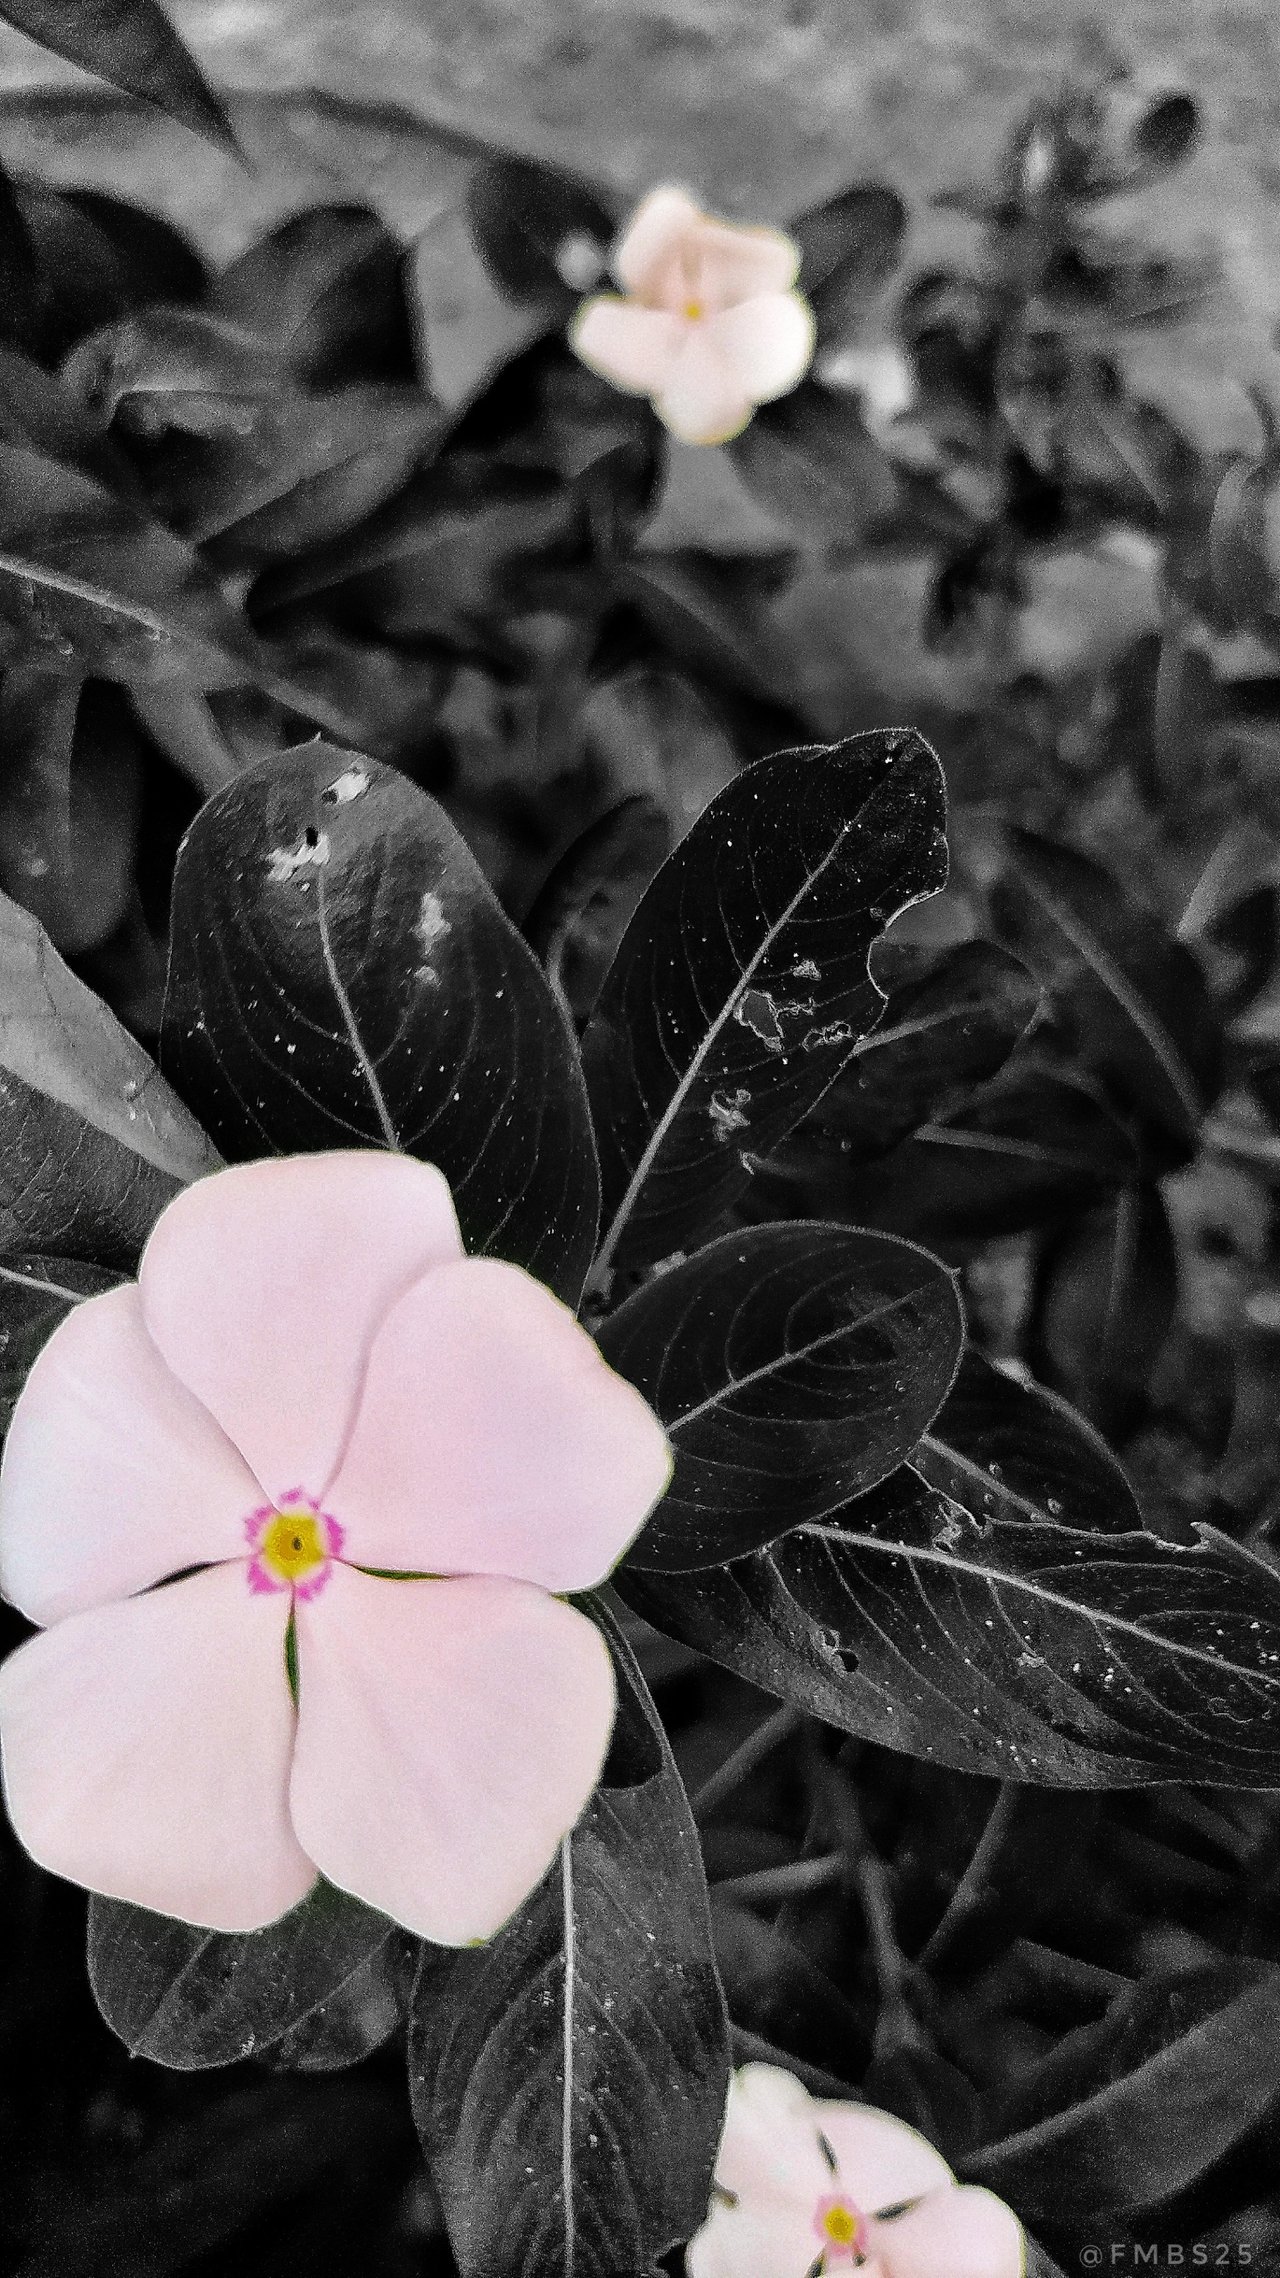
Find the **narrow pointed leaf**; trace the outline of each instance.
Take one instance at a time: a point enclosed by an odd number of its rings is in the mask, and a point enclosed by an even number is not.
[[[1195,1550],[1173,1548],[1144,1530],[1131,1490],[1103,1442],[1067,1406],[972,1357],[965,1364],[955,1392],[910,1464],[868,1496],[757,1556],[717,1573],[669,1580],[626,1569],[621,1581],[628,1602],[653,1623],[783,1697],[855,1733],[963,1769],[1069,1787],[1135,1786],[1192,1779],[1268,1789],[1280,1782],[1280,1576],[1245,1549],[1206,1528]]]
[[[806,1211],[886,1229],[929,1244],[970,1248],[986,1239],[1036,1228],[1101,1203],[1137,1174],[1137,1154],[1129,1132],[1090,1083],[1038,1060],[1017,1058],[983,1089],[938,1120],[922,1124],[890,1154],[874,1162],[850,1161],[836,1145],[801,1132],[757,1181],[751,1197],[753,1205],[767,1198],[791,1214]]]
[[[1179,1270],[1175,1236],[1160,1188],[1128,1185],[1105,1207],[1069,1222],[1043,1247],[1037,1266],[1035,1315],[1029,1355],[1039,1377],[1072,1400],[1112,1438],[1121,1437],[1145,1409],[1159,1355],[1173,1327],[1178,1308]]]
[[[900,258],[909,218],[899,193],[880,183],[857,184],[791,222],[788,232],[801,247],[800,287],[813,306],[820,343],[826,344],[853,326],[892,276]]]
[[[181,1185],[217,1167],[219,1158],[209,1140],[139,1045],[57,955],[40,925],[15,903],[0,895],[0,1250],[51,1251],[108,1264],[132,1264],[158,1213]]]
[[[171,961],[162,1035],[162,1060],[231,1158],[349,1146],[397,1148],[435,1162],[450,1180],[467,1246],[512,1259],[574,1301],[593,1253],[598,1189],[586,1097],[572,1029],[531,952],[502,911],[467,847],[438,805],[400,775],[360,755],[314,742],[246,771],[204,807],[183,844],[175,874]]]
[[[87,688],[77,677],[53,668],[38,654],[12,663],[0,683],[0,749],[4,754],[7,778],[0,810],[0,885],[43,923],[58,950],[76,955],[105,941],[121,923],[134,891],[134,857],[138,812],[140,735],[120,693],[98,681]]]
[[[1280,2091],[1273,2054],[1280,2025],[1280,1970],[1234,1957],[1155,1975],[1120,1992],[1102,2019],[1068,2034],[1004,2102],[1008,2132],[962,2161],[964,2176],[1008,2197],[1029,2220],[1091,2224],[1133,2208],[1154,2207],[1186,2190],[1274,2110]]]
[[[235,686],[262,676],[266,665],[248,624],[226,599],[190,548],[139,509],[67,464],[14,444],[0,443],[0,622],[25,644],[44,647],[53,659],[120,682],[154,686],[177,681],[206,690]]]
[[[466,204],[471,231],[493,279],[513,300],[543,304],[551,315],[569,316],[578,300],[602,278],[614,229],[613,219],[587,187],[552,169],[524,159],[495,158],[482,161],[468,180]]]
[[[696,1830],[659,1718],[613,1617],[598,1607],[619,1671],[619,1721],[602,1785],[562,1848],[562,1857],[517,1916],[488,1945],[471,1952],[425,1948],[410,2025],[409,2066],[416,2117],[462,2278],[604,2278],[646,2270],[705,2217],[728,2084],[728,2041]]]
[[[1083,1056],[1118,1087],[1155,1129],[1185,1148],[1214,1096],[1220,1080],[1222,1037],[1203,974],[1192,952],[1169,935],[1102,866],[1078,852],[1023,830],[1012,834],[1012,857],[997,886],[993,904],[1006,937],[1037,973],[1076,1032]]]
[[[604,1321],[596,1334],[606,1359],[640,1388],[665,1425],[675,1456],[674,1480],[627,1562],[674,1572],[734,1559],[843,1504],[883,1479],[903,1461],[950,1391],[963,1349],[964,1321],[953,1276],[928,1253],[886,1236],[808,1223],[755,1228],[725,1236],[654,1278]]]
[[[802,1156],[812,1133],[816,1144],[836,1149],[851,1165],[885,1155],[921,1126],[948,1119],[1000,1070],[1029,1025],[1040,1003],[1041,988],[1022,963],[996,944],[968,940],[939,954],[907,949],[877,961],[877,978],[889,997],[882,1020],[861,1042],[844,1073],[826,1094],[810,1121],[783,1146],[782,1161]]]
[[[0,15],[44,47],[158,109],[238,155],[238,147],[224,108],[156,0],[1,0]]]
[[[372,207],[346,203],[314,206],[291,216],[246,249],[221,273],[213,302],[219,314],[259,332],[276,346],[293,376],[307,386],[324,389],[369,382],[411,382],[418,377],[407,278],[407,250]]]
[[[625,936],[584,1039],[584,1057],[602,1154],[606,1222],[598,1273],[661,1258],[705,1232],[733,1202],[752,1174],[747,1158],[766,1154],[821,1098],[880,1015],[885,999],[867,969],[870,946],[898,912],[945,883],[944,792],[939,763],[912,732],[885,731],[775,756],[749,768],[711,803],[655,879]]]

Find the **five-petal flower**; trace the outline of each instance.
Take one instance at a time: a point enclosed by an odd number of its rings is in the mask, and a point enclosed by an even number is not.
[[[986,2189],[960,2185],[938,2152],[904,2122],[867,2106],[813,2099],[792,2075],[772,2066],[751,2063],[734,2075],[715,2173],[717,2192],[707,2219],[686,2250],[689,2278],[808,2278],[811,2272],[857,2271],[859,2278],[1021,2278],[1025,2268],[1025,2237],[1013,2212]]]
[[[582,303],[570,332],[571,343],[582,360],[619,388],[650,397],[661,420],[679,439],[698,445],[728,441],[748,424],[757,406],[792,390],[809,367],[814,351],[814,325],[808,304],[794,288],[800,261],[799,247],[785,233],[769,227],[736,225],[708,215],[681,189],[666,186],[652,191],[637,208],[613,256],[612,267],[624,295],[597,295]]]
[[[558,1300],[514,1265],[465,1256],[446,1180],[410,1158],[370,1151],[274,1159],[218,1172],[183,1191],[159,1218],[133,1282],[75,1307],[40,1353],[17,1404],[0,1468],[0,1587],[42,1629],[0,1669],[0,1742],[13,1825],[38,1862],[92,1889],[225,1932],[263,1927],[303,1898],[321,1874],[424,1937],[456,1945],[491,1936],[535,1886],[596,1785],[615,1708],[612,1662],[598,1628],[558,1594],[593,1587],[611,1570],[669,1481],[670,1453],[658,1421]]]

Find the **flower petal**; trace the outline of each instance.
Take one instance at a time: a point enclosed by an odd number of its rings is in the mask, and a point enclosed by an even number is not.
[[[611,265],[615,277],[631,293],[654,306],[668,306],[662,295],[664,285],[678,296],[670,305],[679,306],[688,295],[693,279],[683,280],[681,257],[691,246],[691,234],[705,218],[694,200],[683,189],[667,186],[652,190],[638,205],[617,247]]]
[[[0,1588],[31,1619],[44,1624],[143,1588],[192,1565],[240,1557],[244,1550],[243,1519],[261,1497],[256,1480],[211,1416],[167,1368],[145,1330],[139,1289],[130,1283],[88,1300],[68,1314],[38,1356],[16,1405],[0,1467]]]
[[[126,1601],[76,1614],[18,1648],[0,1671],[0,1738],[8,1803],[16,1833],[41,1866],[93,1890],[214,1929],[241,1932],[263,1927],[301,1900],[315,1880],[315,1869],[298,1846],[287,1812],[287,1780],[294,1726],[283,1648],[288,1597],[252,1598],[242,1562],[220,1566]]]
[[[696,444],[716,444],[732,439],[749,423],[755,407],[739,379],[716,349],[706,320],[690,327],[678,359],[653,402],[661,421],[681,440]]]
[[[1022,2278],[1025,2271],[1025,2234],[1013,2212],[989,2191],[973,2185],[935,2190],[901,2215],[873,2227],[874,2250],[882,2257],[889,2278]]]
[[[767,293],[708,316],[703,324],[721,362],[745,394],[758,404],[773,399],[795,387],[812,362],[815,340],[814,319],[807,303],[797,293]]]
[[[327,1502],[347,1531],[344,1555],[357,1565],[441,1574],[499,1574],[562,1590],[592,1587],[610,1571],[669,1482],[671,1458],[664,1434],[641,1395],[610,1368],[568,1309],[521,1269],[497,1260],[473,1259],[437,1269],[417,1282],[389,1312],[373,1344],[357,1418]]]
[[[527,1584],[484,1578],[431,1581],[378,1579],[338,1564],[322,1594],[298,1606],[299,1726],[291,1790],[292,1815],[299,1838],[327,1878],[421,1936],[449,1946],[491,1937],[536,1886],[589,1798],[605,1757],[614,1713],[614,1682],[608,1647],[586,1616]]]
[[[408,1284],[430,1268],[463,1255],[447,1181],[434,1167],[388,1151],[364,1150],[275,1158],[218,1172],[186,1188],[164,1211],[144,1251],[139,1276],[147,1328],[175,1374],[204,1402],[242,1452],[271,1500],[298,1486],[321,1500],[348,1431],[369,1346],[383,1315]]]
[[[824,2113],[836,2108],[815,2101],[793,2075],[778,2067],[751,2063],[737,2070],[731,2083],[723,2136],[714,2172],[718,2185],[755,2205],[785,2200],[800,2208],[809,2227],[816,2199],[833,2188],[831,2171],[818,2142]]]
[[[714,2202],[707,2219],[686,2247],[687,2278],[808,2278],[823,2249],[813,2229],[813,2204],[796,2205],[745,2198],[736,2207]],[[859,2266],[856,2278],[884,2278],[879,2264]]]
[[[951,2186],[954,2180],[950,2167],[930,2143],[907,2124],[887,2113],[855,2104],[819,2100],[814,2106],[820,2128],[837,2158],[837,2182],[869,2213]]]
[[[620,389],[648,396],[658,391],[673,368],[688,328],[682,316],[609,295],[600,295],[583,303],[570,331],[570,344],[581,360]]]
[[[739,225],[702,215],[696,229],[696,294],[709,310],[722,310],[753,297],[787,292],[795,283],[800,268],[800,248],[786,233],[765,225]]]

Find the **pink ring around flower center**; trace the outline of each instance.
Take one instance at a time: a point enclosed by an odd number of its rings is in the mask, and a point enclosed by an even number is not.
[[[844,2194],[831,2194],[820,2199],[814,2211],[813,2228],[823,2246],[822,2265],[824,2269],[839,2262],[854,2264],[863,2260],[866,2222],[861,2210]]]
[[[300,1487],[286,1491],[275,1504],[263,1504],[245,1517],[244,1534],[253,1554],[247,1568],[248,1587],[255,1595],[290,1590],[305,1601],[315,1597],[327,1581],[333,1560],[341,1555],[345,1537],[344,1527]]]

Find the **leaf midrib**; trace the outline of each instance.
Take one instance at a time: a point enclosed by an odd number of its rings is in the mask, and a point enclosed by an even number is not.
[[[1157,1652],[1212,1668],[1220,1678],[1234,1676],[1256,1681],[1280,1693],[1280,1676],[1216,1655],[1206,1649],[1165,1637],[1126,1617],[1090,1607],[1035,1580],[974,1562],[967,1562],[936,1549],[869,1535],[861,1535],[821,1522],[811,1522],[797,1531],[847,1545],[857,1551],[865,1550],[943,1568],[948,1574],[985,1583],[995,1590],[1016,1589],[1044,1604],[1054,1606],[1102,1630],[1128,1636]],[[1140,1540],[1138,1530],[1129,1530],[1124,1537],[1103,1540]],[[1190,1558],[1206,1555],[1202,1550],[1188,1550],[1181,1554]]]
[[[664,1427],[669,1437],[707,1413],[723,1405],[745,1388],[765,1380],[794,1365],[805,1362],[813,1354],[843,1339],[852,1337],[927,1295],[929,1284],[922,1283],[883,1302],[872,1310],[846,1320],[803,1345],[780,1354],[744,1375],[732,1378],[716,1391],[674,1419],[664,1419]]]
[[[677,1115],[681,1112],[713,1046],[731,1018],[735,1008],[777,940],[838,853],[860,817],[844,822],[824,857],[806,877],[773,925],[769,927],[701,1040],[641,1154],[597,1254],[594,1276],[598,1279],[607,1272],[638,1195]]]

